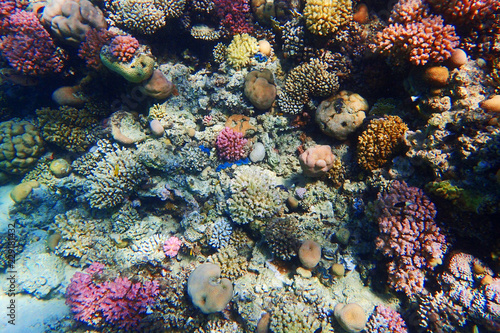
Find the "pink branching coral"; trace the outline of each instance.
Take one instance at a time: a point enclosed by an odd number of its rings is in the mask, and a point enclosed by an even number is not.
[[[421,292],[423,288],[426,271],[433,270],[436,265],[441,264],[443,256],[446,251],[446,244],[445,237],[441,233],[434,220],[436,213],[435,205],[424,194],[422,190],[415,187],[408,187],[405,182],[394,181],[389,190],[383,193],[379,193],[377,203],[380,213],[378,221],[380,234],[376,241],[376,247],[386,256],[393,259],[388,265],[389,285],[397,291],[402,291],[408,296]]]
[[[370,317],[366,327],[366,332],[371,333],[407,333],[406,324],[398,312],[390,308],[386,307],[382,305],[378,305],[375,310]]]
[[[168,239],[164,242],[163,248],[165,255],[171,258],[176,257],[182,245],[182,241],[177,237],[173,236]]]
[[[429,62],[440,62],[449,58],[452,51],[459,45],[459,38],[455,32],[455,27],[451,25],[444,25],[443,17],[436,15],[430,15],[428,6],[421,0],[400,0],[393,8],[389,22],[392,23],[379,33],[378,32],[374,47],[380,52],[385,55],[406,58],[416,65],[423,65]]]
[[[88,67],[93,69],[98,70],[103,67],[100,58],[100,51],[103,46],[108,44],[115,35],[107,30],[103,29],[97,29],[91,28],[85,35],[85,40],[80,45],[78,52],[78,56],[83,59],[86,63]]]
[[[248,155],[249,151],[248,140],[244,138],[242,133],[235,131],[229,127],[225,127],[218,135],[216,139],[216,147],[220,158],[229,161],[233,162],[244,158]]]
[[[6,27],[7,33],[0,41],[0,53],[14,69],[23,74],[35,76],[61,72],[63,68],[66,57],[61,50],[56,47],[48,32],[43,27],[34,13],[22,11],[18,11],[8,17]]]
[[[98,263],[94,263],[83,273],[78,272],[73,276],[69,285],[66,291],[66,303],[71,307],[76,319],[97,327],[101,326],[106,322],[110,323],[124,329],[129,330],[137,326],[142,317],[141,316],[154,301],[159,292],[159,286],[157,281],[150,281],[143,283],[133,283],[128,278],[118,277],[114,280],[101,283],[95,281],[96,275],[100,275],[104,270],[104,265]]]
[[[120,36],[116,36],[111,42],[109,49],[113,56],[121,62],[129,62],[133,57],[136,51],[140,45],[137,39],[131,36],[127,35],[122,35]]]
[[[497,0],[428,0],[428,1],[436,12],[442,15],[448,21],[454,24],[468,26],[479,24],[486,20],[494,19],[494,14],[499,12],[500,8],[500,2]]]
[[[217,15],[221,20],[220,24],[223,30],[227,31],[231,35],[245,33],[253,33],[253,27],[251,21],[250,5],[248,0],[213,0],[217,10]]]

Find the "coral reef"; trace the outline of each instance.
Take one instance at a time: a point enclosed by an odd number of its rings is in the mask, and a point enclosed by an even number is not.
[[[341,27],[349,22],[352,18],[352,4],[351,0],[334,0],[326,2],[315,0],[307,0],[304,9],[304,14],[308,30],[312,33],[317,35],[324,36],[336,33]]]
[[[387,192],[379,193],[377,204],[380,210],[380,215],[378,219],[380,234],[376,241],[376,246],[386,256],[393,260],[388,264],[389,284],[397,291],[403,291],[408,297],[420,292],[424,289],[425,273],[432,270],[441,263],[447,248],[445,237],[440,231],[434,220],[436,213],[435,206],[424,194],[422,190],[415,187],[410,187],[403,182],[394,181]]]

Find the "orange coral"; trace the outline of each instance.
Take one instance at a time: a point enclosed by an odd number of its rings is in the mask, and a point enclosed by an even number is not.
[[[374,170],[384,165],[394,154],[401,143],[404,135],[408,128],[401,118],[397,116],[386,116],[383,118],[371,120],[367,128],[358,138],[357,158],[360,166],[367,170]]]

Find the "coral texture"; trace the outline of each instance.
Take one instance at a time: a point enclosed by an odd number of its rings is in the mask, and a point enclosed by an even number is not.
[[[34,13],[22,11],[18,11],[8,17],[8,22],[7,33],[0,41],[0,53],[16,71],[28,75],[37,76],[62,72],[66,56],[61,49],[57,48],[54,43],[49,34],[43,27]]]
[[[494,19],[494,15],[500,8],[500,3],[495,0],[427,0],[434,10],[441,15],[448,21],[454,24],[467,26],[480,24],[482,22],[489,19]]]
[[[89,29],[85,35],[85,39],[80,45],[78,52],[78,56],[85,60],[87,66],[95,70],[98,70],[102,68],[102,64],[99,56],[101,48],[105,45],[109,44],[114,35],[114,34],[104,29]]]
[[[396,5],[391,14],[390,22],[395,22],[386,27],[383,31],[378,33],[375,43],[376,49],[384,55],[405,59],[416,65],[423,65],[429,62],[440,62],[449,58],[452,51],[459,45],[459,38],[455,32],[455,27],[451,25],[445,25],[442,17],[438,15],[429,15],[426,6],[422,5],[417,1],[401,1]]]
[[[176,257],[182,245],[182,241],[177,237],[173,236],[164,241],[163,248],[165,255],[171,258]]]
[[[133,57],[136,51],[140,47],[139,43],[137,39],[129,35],[124,35],[120,36],[117,36],[113,38],[109,46],[109,50],[113,56],[121,62],[129,62]]]
[[[399,312],[387,307],[382,305],[378,305],[375,310],[370,317],[367,326],[367,333],[407,333],[406,325]]]
[[[244,138],[242,133],[235,131],[229,127],[225,127],[217,136],[216,141],[216,147],[220,158],[229,161],[236,161],[246,157],[249,153],[249,149],[248,140]]]
[[[386,164],[397,151],[398,146],[402,143],[404,135],[408,128],[399,116],[386,116],[383,118],[371,120],[366,130],[358,137],[357,158],[358,163],[366,170],[374,170]]]
[[[336,157],[332,152],[330,146],[326,145],[317,145],[309,148],[305,151],[299,156],[299,161],[302,169],[305,175],[313,177],[319,177],[324,175],[333,167]]]
[[[348,23],[352,18],[352,4],[351,0],[331,0],[327,1],[317,0],[307,0],[304,9],[304,15],[306,19],[306,24],[310,32],[321,36],[325,36],[337,32],[340,27]]]
[[[380,234],[376,241],[377,249],[381,250],[383,254],[393,260],[388,264],[389,284],[397,291],[402,291],[408,296],[421,292],[424,286],[425,273],[441,263],[447,248],[445,237],[440,231],[434,220],[436,213],[435,205],[426,197],[422,190],[415,187],[410,187],[404,182],[394,181],[388,191],[379,193],[377,203],[380,213],[378,221]]]
[[[159,286],[157,281],[147,281],[143,283],[138,282],[134,283],[130,281],[127,277],[118,277],[112,281],[106,281],[102,283],[95,281],[96,276],[102,274],[104,270],[104,265],[97,263],[93,263],[84,273],[76,272],[66,290],[66,303],[71,307],[76,319],[93,326],[100,327],[106,322],[115,325],[120,328],[128,330],[135,328],[141,320],[143,314],[154,301],[159,292]]]
[[[226,56],[228,63],[232,66],[237,69],[249,65],[252,58],[258,51],[258,43],[257,39],[248,34],[244,33],[235,35],[229,45],[226,49]]]
[[[265,239],[271,250],[274,256],[282,260],[288,260],[297,255],[301,244],[300,239],[301,234],[298,221],[293,218],[274,218],[266,225],[265,234]]]
[[[126,29],[143,34],[153,34],[166,24],[166,18],[161,6],[158,6],[156,1],[150,0],[141,1],[129,0],[106,0],[105,5],[108,10],[109,18],[114,21],[117,25],[122,26]]]
[[[216,12],[221,21],[220,22],[221,28],[226,31],[230,35],[249,33],[253,32],[254,29],[251,23],[250,5],[248,0],[213,0],[216,8]]]

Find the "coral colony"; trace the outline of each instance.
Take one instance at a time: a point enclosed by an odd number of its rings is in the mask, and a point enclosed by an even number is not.
[[[392,0],[364,1],[342,0],[45,0],[37,1],[0,0],[0,280],[2,284],[0,332],[272,332],[276,333],[375,332],[500,332],[500,0]]]

